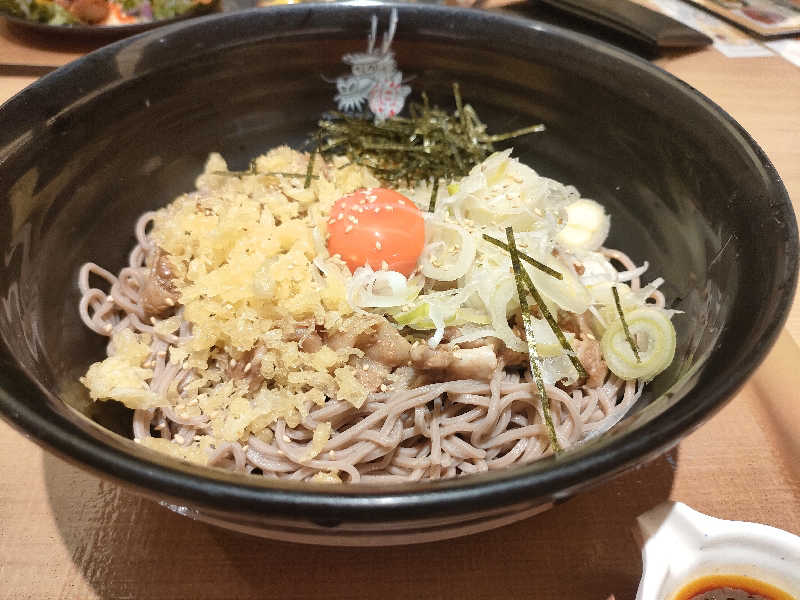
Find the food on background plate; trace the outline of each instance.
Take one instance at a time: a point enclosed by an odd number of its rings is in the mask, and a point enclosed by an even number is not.
[[[50,25],[88,25],[113,26],[145,23],[177,17],[210,5],[214,0],[36,0],[0,0],[0,10],[12,16]]]
[[[212,153],[194,191],[139,219],[129,264],[116,275],[91,262],[79,274],[81,316],[88,327],[109,338],[107,358],[90,366],[82,380],[93,400],[117,400],[133,410],[133,436],[137,443],[191,462],[266,476],[323,482],[395,482],[452,477],[527,463],[574,446],[614,426],[641,396],[644,385],[672,362],[676,336],[658,279],[642,284],[647,264],[638,265],[621,251],[603,247],[611,221],[601,204],[581,196],[576,189],[540,175],[492,143],[544,129],[539,125],[492,137],[455,86],[452,116],[424,101],[409,108],[410,116],[338,114],[321,119],[310,153],[279,146],[252,161],[247,171],[230,171],[222,156]],[[400,81],[387,41],[375,51],[375,19],[367,54],[352,59],[353,64],[377,63],[389,82]],[[363,85],[361,101],[350,93],[345,101],[357,107],[372,93]]]

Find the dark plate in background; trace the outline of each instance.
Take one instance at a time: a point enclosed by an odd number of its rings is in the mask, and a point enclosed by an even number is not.
[[[40,35],[55,36],[62,38],[78,38],[92,40],[106,40],[110,41],[127,37],[147,31],[157,27],[171,24],[195,17],[208,14],[219,8],[220,0],[213,0],[209,5],[199,5],[183,14],[167,19],[163,19],[140,23],[119,25],[52,25],[15,16],[0,9],[0,17],[5,18],[11,27]]]

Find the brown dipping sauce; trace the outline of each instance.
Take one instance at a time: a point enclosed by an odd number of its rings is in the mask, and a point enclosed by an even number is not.
[[[670,600],[797,600],[794,596],[772,585],[757,579],[746,576],[724,575],[709,575],[697,578],[681,587],[676,593],[671,596]]]

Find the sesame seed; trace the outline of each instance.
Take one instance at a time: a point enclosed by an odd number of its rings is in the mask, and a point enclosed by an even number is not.
[[[386,392],[388,388],[386,385],[387,384],[381,384],[380,387],[380,391],[382,392]]]
[[[236,359],[231,359],[229,365],[230,363],[230,367],[235,367],[237,363]]]
[[[381,250],[382,249],[382,245],[380,241],[376,241],[375,245],[377,250]]]
[[[353,226],[351,225],[347,225],[347,227],[345,229],[345,233],[349,233],[351,230],[352,232]]]
[[[388,205],[383,208],[388,211],[393,211],[394,206]]]
[[[248,373],[250,371],[252,367],[252,364],[253,363],[249,362],[245,365],[244,372],[244,373]]]
[[[398,201],[398,205],[399,204],[403,206],[405,205],[405,201],[401,199],[399,199]]]
[[[242,448],[243,452],[245,452],[246,453],[249,449],[249,445],[245,444]]]
[[[367,200],[363,199],[359,201],[359,204],[363,205],[366,204],[366,201]]]
[[[112,295],[108,295],[106,298],[106,301],[111,302],[115,302],[114,297]]]
[[[165,301],[166,304],[171,307],[174,306],[175,306],[175,302],[172,298],[168,297],[167,297]]]
[[[185,441],[185,440],[182,435],[178,434],[177,433],[174,437],[174,441],[179,444],[183,444]]]
[[[150,323],[154,325],[155,325],[157,321],[155,317],[151,316],[150,319]]]
[[[336,456],[336,454],[334,450],[330,450],[328,453],[328,457],[332,460],[334,460]]]
[[[381,208],[382,207],[376,207],[374,210],[374,211],[376,214],[380,212]]]
[[[282,439],[283,439],[284,442],[289,443],[291,440],[288,435],[284,434]]]
[[[349,215],[347,218],[351,223],[356,224],[358,223],[358,219],[354,216],[353,215]]]
[[[369,365],[365,363],[365,364],[362,365],[362,370],[366,372],[367,371],[369,370]]]
[[[344,217],[344,213],[340,212],[337,216],[336,219],[338,220],[342,220]]]
[[[113,326],[110,324],[106,324],[103,329],[105,331],[103,332],[109,333],[113,330]]]
[[[160,431],[166,428],[166,423],[162,422],[155,426],[155,429],[159,431]]]
[[[385,271],[388,270],[388,263],[384,260],[382,260],[381,263],[381,270]]]

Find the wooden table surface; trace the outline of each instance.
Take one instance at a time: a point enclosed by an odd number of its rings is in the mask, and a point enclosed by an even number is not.
[[[720,518],[759,521],[800,534],[800,437],[790,425],[800,423],[800,306],[796,301],[783,336],[760,370],[729,404],[669,454],[527,521],[462,539],[408,547],[353,549],[302,546],[247,537],[184,518],[55,458],[0,422],[0,598],[369,598],[477,598],[604,599],[613,592],[618,600],[633,599],[641,571],[639,551],[630,532],[636,516],[667,499],[677,500]],[[659,59],[658,63],[715,100],[750,132],[774,162],[798,208],[800,196],[800,70],[781,58],[729,59],[711,49]],[[0,25],[0,66],[0,101],[34,81],[26,67],[58,66],[89,49],[32,42]]]

